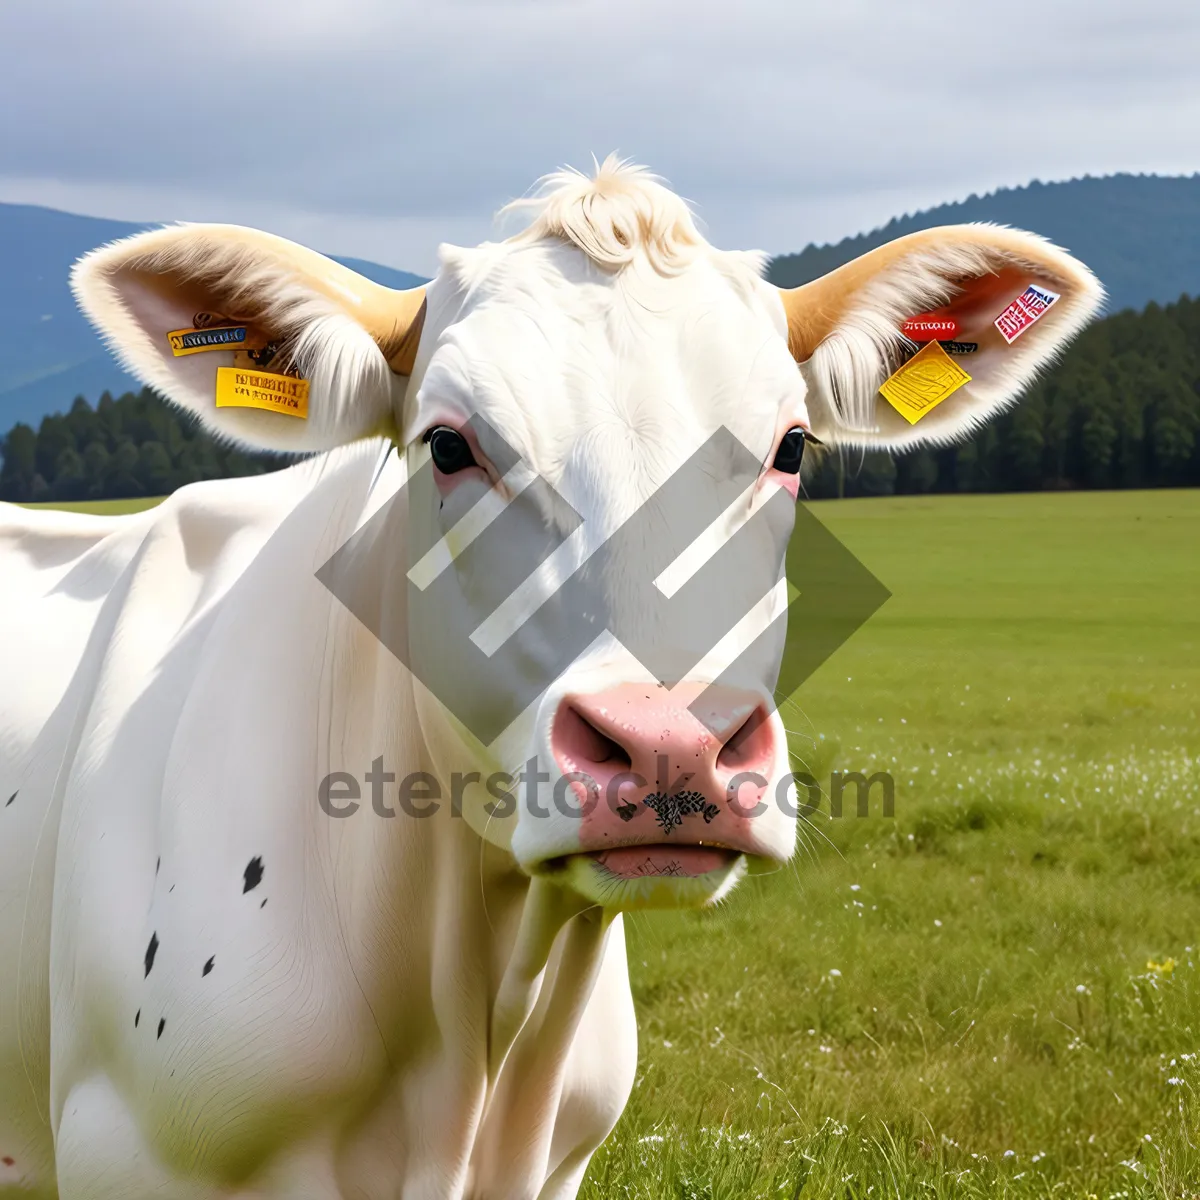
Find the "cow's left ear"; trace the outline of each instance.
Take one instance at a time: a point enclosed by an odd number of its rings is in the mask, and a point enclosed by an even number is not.
[[[809,417],[815,434],[830,443],[869,448],[896,449],[922,443],[946,443],[970,432],[1012,403],[1033,378],[1097,312],[1105,295],[1096,277],[1081,263],[1036,235],[986,224],[934,228],[897,239],[804,286],[779,292],[787,315],[789,344],[808,382]]]
[[[394,434],[396,397],[403,395],[401,376],[411,373],[425,312],[423,287],[403,292],[378,285],[337,262],[289,241],[253,229],[224,225],[180,225],[138,235],[95,250],[75,264],[70,280],[78,303],[126,368],[140,380],[192,413],[217,436],[262,449],[298,452],[323,450],[374,434]]]

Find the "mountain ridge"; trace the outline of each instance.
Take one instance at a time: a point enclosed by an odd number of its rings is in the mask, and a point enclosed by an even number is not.
[[[1200,173],[1176,176],[1122,173],[1046,183],[1038,180],[955,201],[893,219],[875,229],[831,243],[811,244],[798,253],[775,256],[768,269],[768,278],[781,287],[801,285],[896,237],[937,225],[987,221],[1038,232],[1084,261],[1098,275],[1108,292],[1107,312],[1143,308],[1149,302],[1167,303],[1200,292]]]

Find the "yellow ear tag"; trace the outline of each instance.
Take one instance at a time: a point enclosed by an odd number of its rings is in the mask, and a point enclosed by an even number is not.
[[[217,369],[216,392],[216,407],[236,407],[262,409],[305,419],[308,414],[309,381],[291,376],[237,367],[221,367]]]
[[[899,367],[881,386],[879,390],[889,402],[910,424],[914,424],[961,387],[970,382],[972,377],[950,357],[937,341],[931,341],[910,359]]]

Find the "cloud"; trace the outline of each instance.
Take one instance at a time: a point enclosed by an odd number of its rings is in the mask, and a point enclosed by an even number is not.
[[[155,0],[41,0],[0,10],[0,196],[130,219],[222,219],[253,223],[339,251],[429,271],[438,240],[476,242],[494,233],[490,214],[549,170],[615,149],[651,166],[695,202],[715,242],[781,252],[851,233],[909,210],[1005,184],[1119,170],[1200,170],[1199,7],[1181,0],[1145,0],[1132,9],[1116,0],[1015,0],[986,6],[927,0],[919,6],[860,0],[823,5],[785,0],[513,0],[441,0],[437,4],[368,0],[215,0],[200,7],[163,6]]]

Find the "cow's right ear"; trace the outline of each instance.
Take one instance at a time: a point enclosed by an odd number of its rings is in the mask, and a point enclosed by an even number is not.
[[[70,280],[77,302],[124,365],[138,379],[193,414],[215,435],[257,448],[293,452],[324,450],[375,434],[395,435],[395,403],[413,366],[425,311],[423,287],[402,292],[386,288],[311,250],[260,231],[229,225],[180,225],[142,234],[100,248],[75,263]]]
[[[1099,310],[1105,292],[1088,267],[1036,235],[982,223],[923,229],[876,248],[811,283],[779,292],[787,320],[789,345],[808,386],[807,402],[813,432],[825,442],[858,448],[899,450],[923,444],[947,445],[966,436],[1014,403],[1021,392]]]

